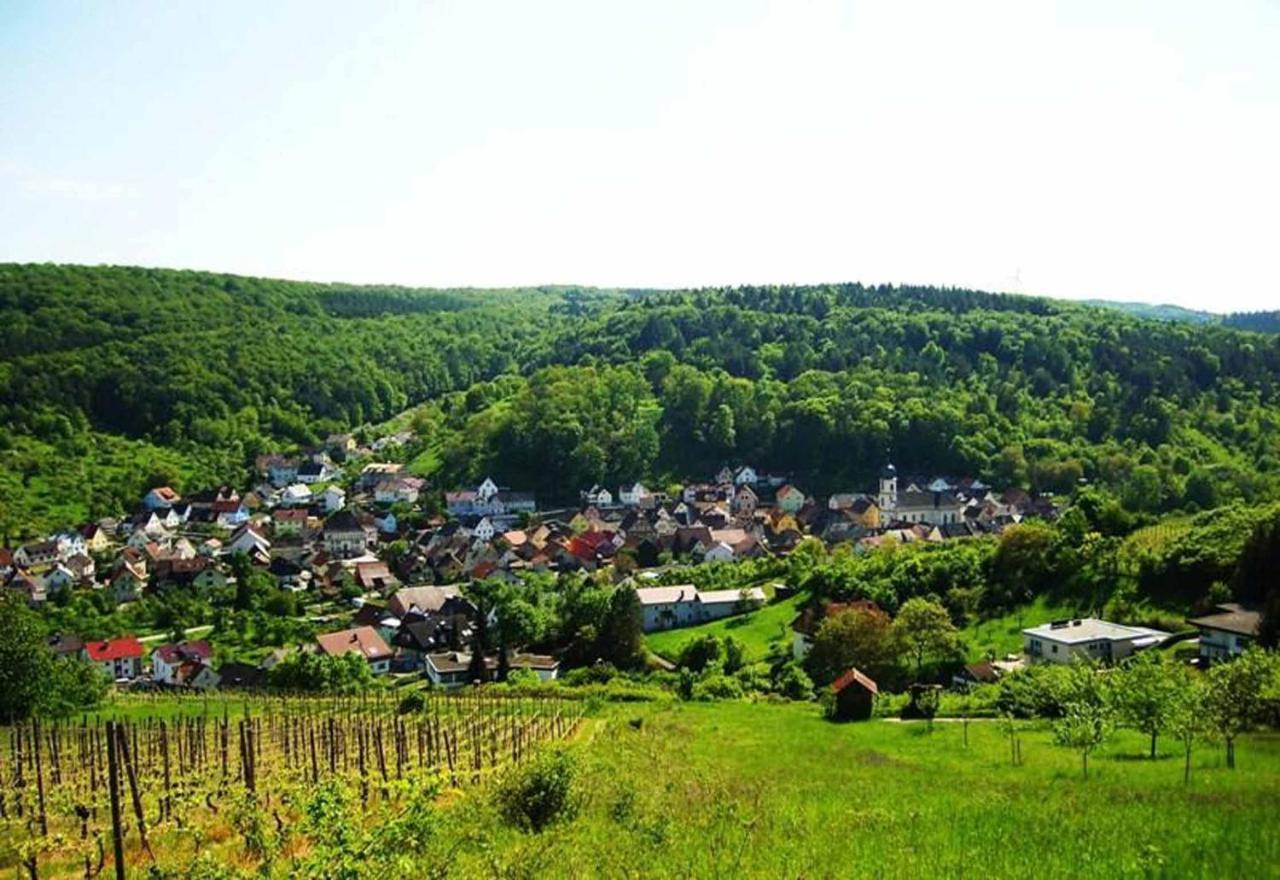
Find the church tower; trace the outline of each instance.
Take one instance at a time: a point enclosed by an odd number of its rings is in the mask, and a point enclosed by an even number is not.
[[[879,481],[879,490],[877,500],[878,507],[883,511],[889,511],[895,509],[898,492],[896,470],[893,464],[889,463],[881,471]]]

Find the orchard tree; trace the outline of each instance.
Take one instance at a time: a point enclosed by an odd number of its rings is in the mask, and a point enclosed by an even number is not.
[[[1119,722],[1150,737],[1150,759],[1157,758],[1157,736],[1168,728],[1182,687],[1171,664],[1162,660],[1157,652],[1146,652],[1135,656],[1114,673],[1113,699]]]
[[[934,600],[917,597],[908,600],[902,605],[894,622],[894,630],[901,644],[914,657],[917,678],[920,674],[926,657],[941,658],[951,656],[959,650],[959,635],[946,609]]]
[[[1089,664],[1080,663],[1071,667],[1067,687],[1067,695],[1063,705],[1063,716],[1054,722],[1054,735],[1058,743],[1075,749],[1081,754],[1083,777],[1088,780],[1088,758],[1108,737],[1114,727],[1114,716],[1106,682],[1097,668]]]
[[[1214,666],[1208,673],[1205,709],[1213,731],[1224,741],[1228,768],[1235,769],[1235,740],[1239,734],[1249,729],[1260,720],[1266,697],[1276,687],[1277,669],[1276,656],[1260,649],[1251,649],[1237,659]]]
[[[1208,732],[1210,723],[1206,715],[1206,687],[1202,678],[1193,678],[1187,668],[1179,666],[1171,670],[1175,688],[1172,695],[1167,720],[1167,731],[1183,746],[1184,760],[1184,784],[1190,783],[1193,749],[1196,741]]]

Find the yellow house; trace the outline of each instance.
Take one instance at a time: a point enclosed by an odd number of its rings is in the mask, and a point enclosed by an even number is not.
[[[849,511],[854,522],[860,526],[871,529],[880,528],[880,509],[874,500],[866,497],[861,497],[850,506]]]

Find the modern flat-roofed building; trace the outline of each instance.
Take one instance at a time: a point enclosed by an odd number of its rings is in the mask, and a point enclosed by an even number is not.
[[[1024,630],[1024,651],[1033,662],[1068,663],[1077,659],[1110,663],[1120,660],[1137,651],[1157,644],[1167,637],[1168,633],[1143,627],[1126,626],[1095,618],[1081,618],[1055,621]]]

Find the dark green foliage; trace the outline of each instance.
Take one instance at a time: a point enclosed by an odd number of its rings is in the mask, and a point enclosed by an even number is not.
[[[54,658],[45,645],[43,628],[38,617],[15,591],[2,591],[0,595],[0,723],[7,724],[22,720],[32,715],[65,716],[97,705],[106,693],[107,680],[96,668],[77,658]]]
[[[506,822],[526,832],[539,833],[555,822],[570,821],[577,812],[578,802],[574,787],[578,771],[576,757],[565,747],[547,747],[528,762],[510,769],[495,790],[494,797],[499,812]]]
[[[847,285],[630,294],[562,288],[509,291],[435,291],[315,284],[149,269],[5,265],[0,268],[0,417],[9,430],[0,445],[0,534],[59,527],[90,514],[115,514],[149,484],[172,481],[182,488],[244,478],[255,453],[313,442],[329,431],[358,427],[427,401],[412,423],[442,484],[473,480],[491,471],[504,484],[537,490],[544,502],[570,502],[590,483],[706,474],[726,461],[749,460],[817,492],[867,487],[888,454],[903,471],[968,473],[1062,494],[1089,480],[1137,511],[1158,512],[1273,496],[1280,480],[1280,339],[1220,326],[1148,321],[1111,311],[1039,299],[930,288]],[[1094,511],[1115,521],[1115,507]]]
[[[295,653],[271,668],[268,681],[272,687],[283,690],[322,693],[359,693],[372,685],[372,673],[364,657],[355,653],[349,653],[338,656],[330,656],[312,653]]]

